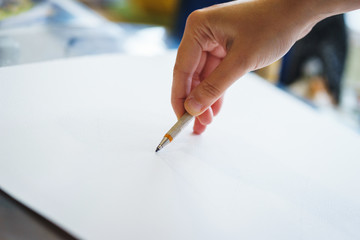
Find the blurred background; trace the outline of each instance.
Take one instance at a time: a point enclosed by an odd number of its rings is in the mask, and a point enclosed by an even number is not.
[[[160,54],[171,49],[176,49],[180,41],[188,14],[197,9],[219,3],[224,1],[206,0],[191,1],[187,0],[7,0],[0,0],[0,67],[55,59],[98,54],[117,53],[148,56]],[[339,15],[325,20],[316,25],[309,35],[297,42],[293,48],[282,59],[268,67],[255,72],[268,81],[309,105],[326,116],[337,120],[359,133],[360,129],[360,11],[356,11],[343,15]]]

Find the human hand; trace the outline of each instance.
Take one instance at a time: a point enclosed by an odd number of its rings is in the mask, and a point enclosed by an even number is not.
[[[184,114],[185,110],[196,117],[194,125],[194,133],[200,134],[205,131],[206,125],[210,124],[214,116],[220,111],[225,90],[246,73],[266,66],[282,57],[296,41],[306,35],[317,22],[331,14],[324,11],[319,1],[309,0],[298,1],[294,0],[251,0],[249,1],[238,1],[217,5],[193,12],[188,18],[185,29],[184,35],[179,47],[173,74],[172,96],[171,100],[173,108],[178,118]]]

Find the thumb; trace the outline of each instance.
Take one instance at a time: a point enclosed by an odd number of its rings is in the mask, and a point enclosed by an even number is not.
[[[222,96],[227,88],[231,86],[236,80],[246,73],[247,69],[248,69],[245,64],[242,64],[242,61],[239,56],[234,56],[229,53],[211,74],[201,82],[198,86],[193,89],[187,98],[184,104],[185,108],[187,112],[194,116],[198,116],[204,112]]]

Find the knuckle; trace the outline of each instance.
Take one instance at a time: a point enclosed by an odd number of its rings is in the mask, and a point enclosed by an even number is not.
[[[193,11],[188,17],[187,20],[187,24],[195,24],[201,22],[202,22],[202,20],[204,16],[204,14],[203,10],[197,10]]]
[[[177,61],[174,65],[173,72],[174,75],[178,73],[186,73],[184,71],[178,62]]]
[[[202,84],[202,90],[203,94],[207,96],[212,98],[216,98],[221,95],[221,90],[213,84],[209,82],[205,81]]]
[[[173,68],[173,78],[177,77],[176,76],[179,72],[180,71],[179,64],[176,62]]]
[[[178,101],[176,101],[177,99],[173,97],[171,97],[171,104],[173,108],[177,106],[178,105]]]
[[[173,72],[173,77],[174,79],[178,77],[183,78],[187,78],[189,77],[191,73],[190,71],[186,71],[182,65],[177,60],[175,64],[174,63]]]
[[[201,75],[199,72],[194,72],[192,76],[192,81],[198,83],[202,80],[202,76]]]

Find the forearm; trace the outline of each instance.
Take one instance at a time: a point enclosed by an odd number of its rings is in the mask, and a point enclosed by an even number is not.
[[[335,15],[340,14],[358,9],[360,9],[360,0],[278,0],[283,2],[284,5],[288,7],[290,12],[295,8],[305,16],[309,16],[310,14],[311,19],[316,19],[321,20],[328,17]]]
[[[360,0],[255,0],[259,6],[263,7],[267,5],[271,5],[270,9],[274,11],[273,15],[277,15],[272,19],[277,19],[278,23],[272,24],[275,28],[278,26],[287,29],[287,32],[294,30],[298,35],[297,39],[299,39],[306,35],[312,28],[315,24],[324,19],[331,16],[348,12],[353,10],[360,9]]]
[[[360,0],[309,0],[305,0],[308,1],[312,1],[315,6],[314,7],[319,10],[318,11],[318,12],[326,17],[343,13],[355,10],[360,8]]]

